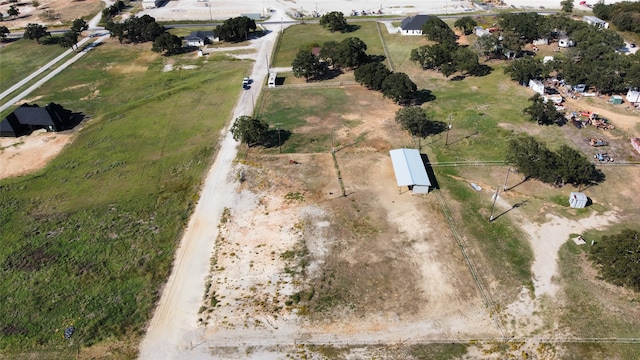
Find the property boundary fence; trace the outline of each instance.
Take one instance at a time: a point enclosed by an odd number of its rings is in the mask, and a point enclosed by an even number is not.
[[[492,299],[488,290],[484,284],[476,269],[476,266],[470,256],[469,256],[465,242],[456,229],[455,224],[445,203],[439,191],[435,190],[434,192],[441,207],[444,215],[450,227],[455,239],[468,266],[471,274],[484,301],[486,307],[488,308],[490,315],[502,337],[504,338],[505,334],[503,329]]]
[[[380,39],[389,65],[390,70],[395,73],[395,68],[392,60],[389,53],[386,43],[382,34],[381,26],[381,22],[376,22],[377,27]]]

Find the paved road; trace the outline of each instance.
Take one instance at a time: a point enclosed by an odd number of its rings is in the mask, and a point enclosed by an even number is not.
[[[232,163],[237,154],[237,143],[226,127],[223,131],[223,139],[215,161],[208,173],[200,197],[178,249],[171,274],[164,289],[144,339],[140,346],[140,359],[158,360],[163,359],[207,358],[207,354],[191,351],[198,342],[204,329],[197,325],[198,312],[205,287],[205,277],[209,274],[210,261],[218,234],[218,225],[225,207],[233,209],[237,202],[235,185],[231,180]],[[266,36],[252,41],[251,47],[257,48],[254,65],[251,76],[254,81],[249,90],[242,90],[233,114],[233,119],[243,115],[252,115],[254,102],[258,99],[268,73],[268,65],[280,28],[280,23],[276,25],[268,25],[272,31]]]

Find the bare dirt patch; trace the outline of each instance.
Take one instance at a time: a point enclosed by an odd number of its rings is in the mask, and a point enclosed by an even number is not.
[[[103,7],[101,0],[40,0],[38,8],[34,8],[30,2],[24,2],[25,6],[19,6],[20,15],[16,19],[6,16],[8,9],[11,4],[0,5],[0,10],[5,16],[3,24],[10,29],[24,28],[29,23],[36,23],[51,27],[61,26],[78,18],[85,17],[90,14],[98,13]],[[50,19],[44,15],[49,12],[55,15],[55,19]]]
[[[0,174],[0,178],[4,178],[23,175],[33,172],[42,168],[61,151],[63,147],[72,141],[75,130],[53,133],[42,132],[38,131],[28,136],[23,136],[19,138],[0,138]]]

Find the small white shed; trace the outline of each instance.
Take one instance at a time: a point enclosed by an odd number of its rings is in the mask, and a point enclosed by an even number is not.
[[[571,192],[570,195],[569,199],[569,203],[571,208],[582,208],[586,207],[588,200],[588,198],[584,193],[580,192]]]
[[[402,148],[398,149],[390,150],[390,154],[397,182],[398,187],[407,186],[413,191],[413,194],[419,194],[428,193],[431,186],[424,163],[418,150]]]

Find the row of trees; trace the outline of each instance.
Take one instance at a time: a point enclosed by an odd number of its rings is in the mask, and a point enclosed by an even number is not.
[[[507,161],[514,165],[526,178],[534,178],[546,183],[554,184],[558,186],[563,186],[567,183],[578,185],[590,184],[596,182],[600,182],[604,180],[604,176],[589,160],[582,152],[566,145],[561,145],[559,149],[555,152],[548,149],[545,145],[529,135],[524,135],[510,141],[507,156]]]
[[[354,71],[355,81],[372,90],[381,91],[384,97],[388,98],[399,104],[405,104],[414,99],[417,89],[417,85],[411,80],[407,74],[400,72],[391,72],[384,64],[377,62],[373,62],[363,65]]]
[[[156,22],[154,18],[148,15],[144,15],[141,17],[135,17],[129,18],[120,24],[109,20],[104,28],[110,32],[111,37],[117,37],[121,44],[125,40],[132,43],[139,43],[149,41],[153,41],[152,51],[157,52],[161,52],[165,51],[167,55],[177,54],[182,49],[182,41],[178,36],[168,33],[164,27]]]
[[[257,28],[255,21],[249,17],[244,16],[236,17],[225,20],[223,24],[216,26],[215,31],[216,35],[223,41],[232,42],[247,40],[249,33],[256,30]]]

